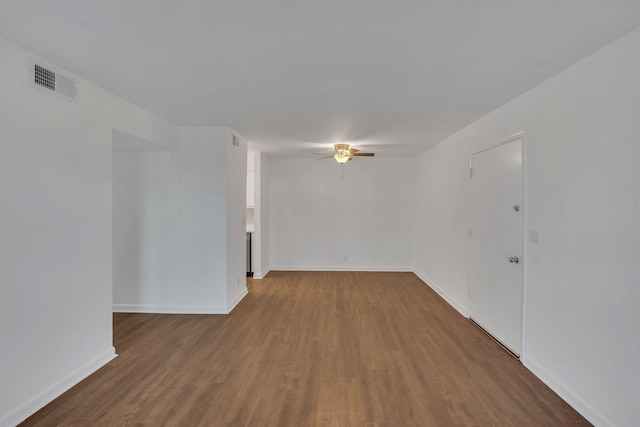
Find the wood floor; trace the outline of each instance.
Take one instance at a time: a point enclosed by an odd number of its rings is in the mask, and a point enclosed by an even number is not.
[[[114,314],[114,341],[119,357],[25,421],[24,426],[383,426],[552,426],[591,425],[497,344],[448,305],[412,273],[310,272],[272,272],[266,279],[249,282],[249,294],[230,315],[176,315]]]

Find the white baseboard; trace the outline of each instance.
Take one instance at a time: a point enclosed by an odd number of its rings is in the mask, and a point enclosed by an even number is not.
[[[253,279],[257,279],[260,280],[265,278],[266,276],[270,271],[271,270],[267,268],[262,272],[258,274],[254,274]]]
[[[159,314],[229,314],[242,299],[248,294],[246,287],[236,295],[230,303],[225,306],[204,306],[190,305],[186,306],[178,305],[154,305],[132,304],[113,304],[113,312],[124,313],[136,313]]]
[[[248,293],[248,291],[246,287],[244,287],[242,291],[227,305],[227,310],[226,314],[231,313],[231,312],[237,305]]]
[[[128,304],[113,304],[113,312],[130,313],[168,314],[228,314],[228,306],[198,306],[160,305]]]
[[[114,347],[111,347],[105,351],[47,388],[14,410],[0,418],[0,426],[16,426],[78,383],[112,360],[117,356]]]
[[[469,317],[468,311],[466,306],[460,303],[453,298],[448,294],[434,281],[426,275],[418,270],[413,268],[413,273],[417,276],[430,287],[448,303],[454,308],[462,315],[467,318]]]
[[[361,272],[411,272],[414,270],[410,267],[400,267],[396,266],[392,267],[364,266],[271,266],[269,271],[338,271]]]
[[[524,366],[549,387],[578,412],[594,425],[604,427],[615,427],[615,424],[582,398],[556,377],[536,362],[529,357],[525,355],[521,360]]]

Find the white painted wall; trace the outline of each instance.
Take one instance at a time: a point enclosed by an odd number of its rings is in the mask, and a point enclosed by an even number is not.
[[[266,153],[256,153],[255,172],[255,215],[257,219],[256,226],[256,230],[258,238],[256,244],[259,245],[259,256],[256,260],[254,278],[264,278],[268,273],[270,269],[270,213],[269,209],[270,203],[270,159]]]
[[[260,275],[261,267],[261,225],[260,216],[261,212],[260,205],[260,152],[249,151],[247,161],[247,206],[252,206],[247,208],[247,231],[253,230],[251,238],[251,269],[246,268],[254,273],[253,278],[263,278]]]
[[[265,153],[255,152],[249,152],[248,168],[252,171],[246,175],[248,180],[253,179],[253,185],[248,185],[248,190],[253,189],[253,197],[252,197],[254,208],[246,210],[249,213],[253,213],[252,222],[254,231],[252,235],[252,266],[254,274],[253,279],[262,279],[269,272],[268,257],[268,216],[269,212],[268,201],[268,158]]]
[[[194,313],[226,313],[246,293],[244,263],[244,231],[246,168],[246,142],[242,141],[239,148],[231,147],[230,130],[224,127],[180,127],[176,149],[169,151],[139,151],[128,149],[113,152],[113,212],[114,260],[113,279],[114,307],[115,311]]]
[[[373,157],[355,159],[345,166],[345,179],[341,182],[340,166],[331,159],[319,161],[309,158],[269,158],[271,172],[269,185],[270,245],[270,268],[274,270],[411,270],[412,205],[414,160],[410,158]],[[345,254],[349,260],[344,261]]]
[[[32,88],[28,83],[29,53],[13,44],[0,38],[0,189],[2,208],[0,212],[0,356],[0,425],[15,425],[114,357],[112,342],[111,295],[111,155],[112,129],[116,128],[145,139],[165,141],[175,137],[175,129],[168,123],[84,81],[79,80],[79,101],[73,103]]]
[[[247,180],[247,154],[248,146],[247,141],[238,135],[238,147],[232,145],[231,142],[234,132],[227,128],[226,185],[226,244],[226,278],[227,282],[226,295],[227,313],[247,294],[246,281],[246,202]]]
[[[259,162],[259,154],[252,151],[247,152],[247,192],[246,204],[247,208],[253,208],[255,203],[255,169],[256,157],[258,157],[257,161]]]
[[[640,424],[640,408],[637,404],[640,380],[640,341],[638,337],[640,289],[640,173],[638,168],[640,124],[640,30],[636,30],[466,128],[419,156],[416,163],[416,198],[415,269],[429,282],[436,285],[457,308],[466,311],[467,233],[469,214],[468,162],[471,153],[497,143],[516,131],[527,130],[529,138],[528,204],[529,229],[539,230],[540,242],[527,244],[529,250],[526,302],[526,349],[522,362],[597,426],[635,426]]]

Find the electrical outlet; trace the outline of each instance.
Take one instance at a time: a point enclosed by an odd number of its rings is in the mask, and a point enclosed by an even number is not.
[[[237,277],[237,282],[236,286],[239,287],[240,285],[240,279],[241,278]]]

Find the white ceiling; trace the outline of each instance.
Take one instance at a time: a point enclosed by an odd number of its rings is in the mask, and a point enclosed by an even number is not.
[[[275,153],[287,150],[299,155],[343,141],[380,153],[410,154],[420,152],[613,40],[640,24],[640,0],[315,0],[0,0],[0,35],[178,125],[223,125],[232,127],[251,142],[252,148]]]

